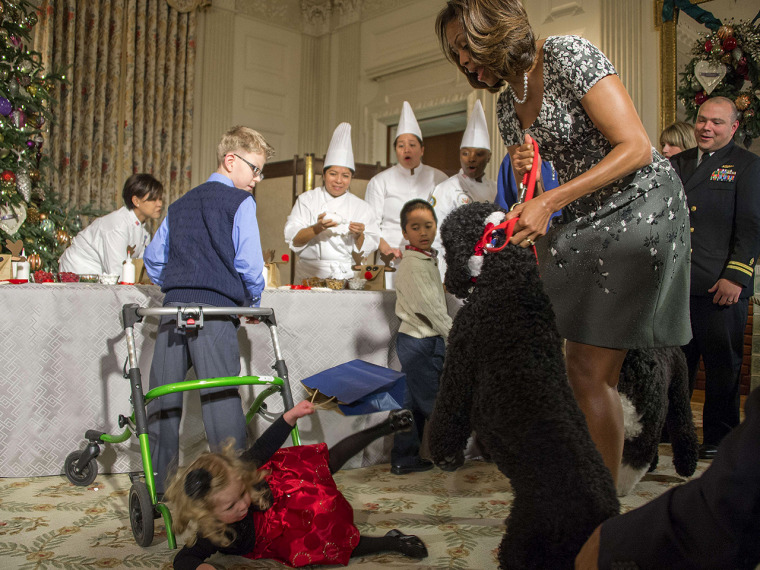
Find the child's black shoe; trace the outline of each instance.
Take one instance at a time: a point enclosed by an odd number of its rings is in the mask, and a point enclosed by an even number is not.
[[[414,535],[406,535],[396,529],[394,529],[386,533],[385,537],[389,538],[393,538],[396,544],[394,550],[407,556],[414,558],[424,558],[428,556],[428,552],[424,544],[420,538]]]

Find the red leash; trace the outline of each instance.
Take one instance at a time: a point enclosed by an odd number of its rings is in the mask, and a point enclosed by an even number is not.
[[[520,217],[518,216],[498,225],[488,224],[481,239],[475,247],[476,255],[480,252],[487,251],[497,252],[502,250],[507,244],[513,235],[515,226]],[[540,157],[538,145],[536,141],[532,140],[534,151],[534,160],[530,171],[524,174],[521,186],[521,194],[513,207],[534,198],[535,188],[539,169]],[[506,236],[505,242],[499,247],[491,247],[488,245],[491,241],[493,232],[504,228]],[[531,246],[537,258],[535,245]]]
[[[483,235],[474,247],[474,253],[468,261],[472,283],[476,282],[481,269],[484,255],[489,252],[498,252],[505,248],[514,233],[514,228],[520,216],[498,223],[497,222],[504,219],[504,214],[499,211],[495,211],[488,217]],[[520,195],[515,205],[520,204],[534,197],[540,159],[538,144],[533,139],[534,155],[534,160],[530,171],[524,174],[520,189]],[[506,239],[502,245],[498,247],[491,245],[494,240],[494,232],[504,230]],[[537,260],[537,253],[534,243],[531,247]]]

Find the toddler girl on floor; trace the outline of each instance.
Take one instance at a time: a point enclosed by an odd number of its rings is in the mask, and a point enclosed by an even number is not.
[[[377,438],[412,427],[412,416],[408,410],[393,410],[386,421],[345,438],[328,450],[326,443],[281,448],[298,418],[314,413],[313,403],[302,401],[284,414],[267,429],[251,448],[238,456],[230,446],[221,453],[206,453],[178,473],[167,490],[167,498],[172,507],[174,529],[178,534],[190,527],[196,532],[175,557],[174,570],[214,568],[204,560],[216,552],[239,555],[254,559],[271,558],[294,567],[316,564],[348,564],[349,558],[385,551],[394,551],[415,558],[427,557],[426,547],[418,537],[392,530],[381,537],[363,537],[353,524],[353,509],[337,488],[332,476],[346,461]]]

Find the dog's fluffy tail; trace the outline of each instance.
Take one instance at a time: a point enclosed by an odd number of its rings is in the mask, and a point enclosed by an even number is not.
[[[666,426],[671,440],[673,452],[673,463],[677,473],[682,476],[687,477],[693,475],[697,467],[699,443],[694,425],[690,401],[688,374],[688,370],[685,356],[680,348],[675,347],[668,349],[670,353],[672,375],[668,390],[668,406],[666,418]]]

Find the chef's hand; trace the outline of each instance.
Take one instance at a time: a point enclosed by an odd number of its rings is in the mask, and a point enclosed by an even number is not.
[[[365,229],[365,224],[357,222],[350,222],[348,228],[350,233],[354,235],[354,237],[358,239],[364,233]]]
[[[328,219],[326,222],[324,219],[327,213],[323,213],[318,215],[317,222],[312,226],[314,230],[315,235],[320,233],[328,228],[334,227],[338,225],[336,221]]]
[[[400,249],[390,247],[388,243],[383,239],[381,238],[379,249],[381,254],[387,257],[392,255],[394,260],[402,258],[402,253]]]

